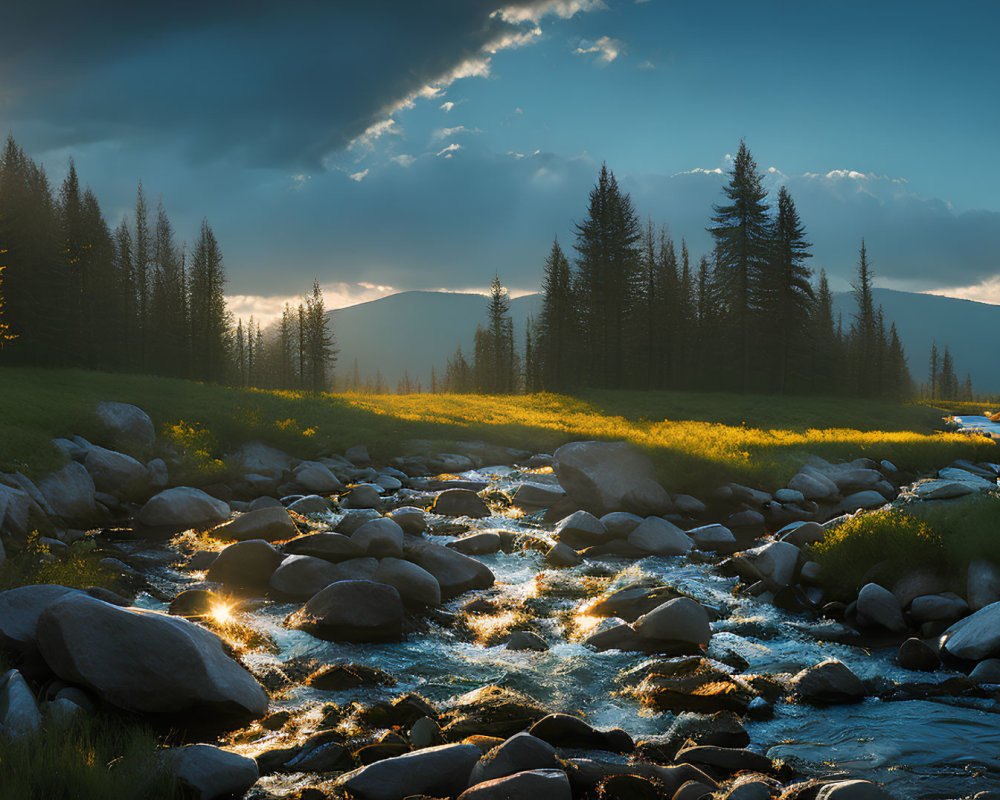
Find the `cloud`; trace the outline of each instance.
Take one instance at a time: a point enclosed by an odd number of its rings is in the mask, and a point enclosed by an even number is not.
[[[451,101],[447,101],[442,103],[439,108],[443,110],[447,113],[451,111],[455,106],[455,102]]]
[[[451,158],[454,153],[462,149],[462,146],[456,143],[451,143],[435,154],[439,157]]]
[[[451,138],[456,135],[467,134],[481,134],[483,131],[477,127],[470,129],[463,125],[458,126],[441,128],[433,132],[431,136],[431,141],[440,141]]]
[[[251,315],[263,328],[279,319],[286,304],[295,309],[304,299],[299,295],[275,294],[273,295],[230,295],[226,298],[228,306],[237,319],[249,320]],[[321,283],[325,306],[328,310],[341,308],[376,299],[392,294],[396,291],[392,286],[375,284],[368,282],[351,283],[347,282]]]
[[[390,161],[404,167],[410,167],[417,160],[414,156],[407,154],[399,154],[391,158]]]
[[[613,39],[607,36],[603,36],[592,42],[585,40],[581,41],[580,46],[573,52],[580,55],[593,54],[597,55],[596,61],[605,65],[610,64],[625,50],[624,43],[619,40]]]
[[[924,292],[926,293],[970,300],[996,305],[1000,305],[1000,274],[987,279],[975,285],[958,287],[945,287]]]
[[[349,178],[353,181],[360,183],[369,173],[369,169],[367,168],[362,171],[356,172],[349,175]]]

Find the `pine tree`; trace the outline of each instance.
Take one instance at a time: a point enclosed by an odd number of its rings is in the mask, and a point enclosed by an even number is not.
[[[150,368],[158,374],[177,377],[188,374],[188,313],[184,269],[182,256],[174,241],[174,232],[162,202],[158,206],[153,238],[152,271],[149,301],[148,318],[150,329],[155,334],[149,337],[148,354]]]
[[[192,261],[189,284],[190,332],[192,375],[197,380],[220,382],[225,380],[231,342],[232,318],[226,307],[224,289],[226,281],[221,252],[213,232],[207,221],[203,221]]]
[[[769,362],[774,368],[774,390],[783,394],[803,386],[803,369],[806,363],[805,343],[807,339],[809,323],[816,303],[811,284],[812,273],[805,265],[805,260],[811,257],[810,246],[805,237],[805,231],[792,198],[783,185],[779,190],[777,215],[774,226],[769,267],[763,284],[766,290],[762,293],[765,330],[767,334],[764,343]]]
[[[967,373],[962,389],[960,399],[965,402],[974,402],[974,395],[972,383],[971,374]]]
[[[941,362],[940,389],[942,399],[951,400],[957,399],[958,393],[958,382],[954,366],[954,361],[947,344]]]
[[[682,237],[679,274],[671,243],[668,255],[668,263],[664,264],[665,276],[668,281],[673,273],[672,288],[668,283],[666,291],[671,292],[664,307],[664,313],[667,318],[665,327],[668,340],[672,371],[668,374],[669,380],[668,387],[675,388],[689,385],[692,377],[693,333],[697,324],[696,317],[697,291],[696,278],[692,273],[689,252],[685,241]]]
[[[763,297],[762,276],[768,261],[771,228],[768,216],[769,205],[765,201],[767,194],[762,184],[763,177],[743,140],[734,160],[728,185],[723,190],[727,203],[713,205],[713,227],[708,229],[716,243],[716,276],[722,290],[730,325],[727,345],[737,356],[735,363],[738,386],[746,391],[757,384],[752,375],[751,353],[754,349]]]
[[[487,307],[487,326],[478,326],[475,336],[474,371],[477,390],[486,393],[509,393],[515,390],[517,369],[513,338],[513,325],[510,316],[510,300],[506,289],[495,275],[490,287],[490,295]]]
[[[887,396],[897,400],[902,400],[912,395],[912,379],[908,370],[906,356],[894,322],[890,325],[889,340],[889,347],[887,363],[888,385]]]
[[[246,338],[241,317],[238,322],[235,334],[234,361],[234,367],[235,383],[240,386],[245,386],[247,383],[247,371]]]
[[[150,276],[153,255],[148,218],[148,210],[143,191],[141,180],[138,185],[134,217],[133,273],[136,296],[136,366],[141,372],[149,368],[149,342],[154,334],[151,327],[150,314]]]
[[[864,240],[862,240],[859,257],[856,281],[852,285],[857,310],[853,316],[851,332],[851,364],[855,381],[854,392],[861,396],[872,396],[879,393],[878,385],[880,372],[878,368],[881,351],[877,321],[872,292],[872,271],[868,260]]]
[[[315,392],[326,390],[332,377],[332,371],[338,351],[334,345],[333,335],[329,327],[330,319],[326,313],[322,290],[318,281],[314,279],[312,291],[305,301],[303,338],[304,342],[305,362],[308,367],[308,388]]]
[[[941,367],[939,354],[935,340],[932,344],[930,355],[928,380],[930,396],[932,400],[940,399],[941,395],[940,375]]]
[[[816,297],[815,312],[812,322],[811,341],[813,351],[811,360],[812,366],[811,382],[813,391],[822,394],[834,394],[840,389],[840,343],[834,320],[833,307],[833,299],[825,271],[821,269]]]
[[[578,330],[569,262],[566,258],[559,244],[555,238],[551,250],[545,262],[542,284],[542,306],[536,339],[535,355],[538,365],[541,386],[548,390],[558,392],[567,391],[574,383],[576,376],[576,354]]]
[[[639,263],[637,244],[641,236],[641,226],[629,195],[622,193],[612,172],[603,164],[597,183],[590,193],[587,217],[584,222],[576,225],[577,277],[577,295],[581,326],[582,352],[586,353],[589,384],[598,387],[617,388],[624,387],[634,360],[627,351],[630,327],[638,293]]]

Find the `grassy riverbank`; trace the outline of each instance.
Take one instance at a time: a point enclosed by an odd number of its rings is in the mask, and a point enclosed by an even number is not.
[[[889,459],[912,470],[933,469],[959,457],[1000,459],[995,445],[981,438],[939,432],[941,411],[924,406],[841,398],[747,396],[718,393],[658,392],[590,392],[581,397],[542,395],[499,397],[475,395],[316,395],[231,388],[155,377],[66,370],[0,368],[0,470],[25,469],[34,474],[59,466],[59,455],[49,443],[51,437],[94,432],[91,411],[98,400],[111,399],[135,403],[152,416],[161,440],[188,453],[191,481],[208,480],[225,468],[219,457],[245,440],[260,439],[304,458],[364,442],[377,458],[399,454],[406,440],[417,438],[445,441],[477,439],[544,452],[577,438],[626,439],[649,451],[668,489],[702,491],[724,480],[735,480],[776,489],[794,473],[807,453],[832,459],[865,456]]]

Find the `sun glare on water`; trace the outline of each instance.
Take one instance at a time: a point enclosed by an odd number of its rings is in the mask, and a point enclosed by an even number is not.
[[[232,605],[222,602],[215,602],[211,608],[210,615],[215,622],[219,624],[226,624],[232,620]]]

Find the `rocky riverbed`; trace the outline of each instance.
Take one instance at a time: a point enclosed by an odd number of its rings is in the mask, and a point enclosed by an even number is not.
[[[73,541],[92,542],[133,593],[33,585],[0,593],[0,646],[17,668],[0,679],[0,736],[20,736],[54,714],[128,713],[181,733],[185,744],[165,750],[164,761],[196,797],[521,798],[545,791],[564,798],[983,798],[1000,791],[1000,566],[974,561],[964,587],[950,586],[933,573],[915,573],[883,586],[874,575],[847,607],[824,596],[808,547],[849,515],[895,503],[945,503],[968,494],[997,491],[998,465],[955,463],[933,476],[909,475],[887,462],[807,463],[788,485],[772,493],[734,484],[707,488],[702,498],[669,493],[643,456],[622,443],[573,443],[550,455],[458,442],[445,453],[427,443],[408,443],[409,454],[375,465],[363,446],[304,462],[256,442],[229,455],[230,480],[200,489],[171,485],[171,453],[158,449],[152,424],[138,408],[110,403],[97,408],[105,433],[100,443],[59,439],[71,463],[35,483],[20,475],[0,475],[0,540],[12,557],[37,528],[56,558]]]

